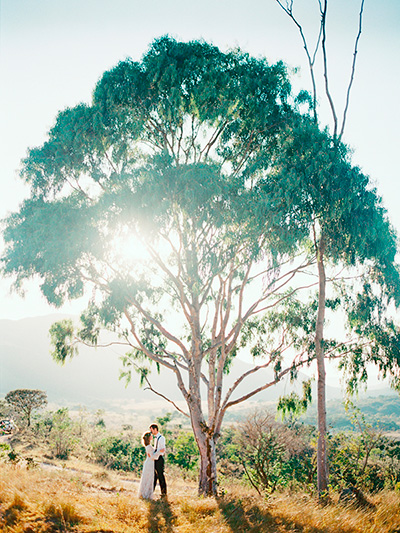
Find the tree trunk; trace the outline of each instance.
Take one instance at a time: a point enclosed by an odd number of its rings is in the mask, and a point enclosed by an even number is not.
[[[322,236],[317,251],[317,257],[319,284],[318,306],[316,327],[315,344],[318,377],[317,386],[318,435],[317,460],[317,485],[319,497],[323,498],[328,488],[328,470],[327,466],[326,431],[326,378],[323,341],[326,294],[326,279],[324,263],[324,240]]]
[[[199,495],[208,496],[217,496],[217,477],[216,456],[215,437],[209,434],[209,432],[204,426],[204,430],[200,421],[193,420],[192,416],[192,425],[194,432],[200,455],[199,486],[198,489]]]
[[[203,444],[199,446],[200,456],[199,488],[198,489],[199,494],[207,496],[217,496],[217,479],[216,456],[215,440],[207,436],[206,437]]]

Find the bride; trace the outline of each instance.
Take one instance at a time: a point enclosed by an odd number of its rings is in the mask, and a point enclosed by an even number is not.
[[[153,454],[154,456],[154,448],[150,444],[152,436],[151,432],[147,432],[143,435],[142,439],[146,452],[146,459],[144,463],[140,483],[139,490],[138,494],[140,498],[151,499],[154,491],[154,472],[155,468]]]

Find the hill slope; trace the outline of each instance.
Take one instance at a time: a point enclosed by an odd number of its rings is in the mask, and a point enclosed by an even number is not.
[[[48,332],[52,323],[66,317],[59,314],[18,320],[0,320],[0,395],[5,395],[8,391],[18,388],[28,388],[41,389],[47,392],[50,401],[58,403],[67,402],[82,403],[89,406],[106,407],[114,400],[123,401],[148,402],[158,398],[151,392],[139,387],[139,380],[136,373],[127,389],[124,382],[119,380],[119,375],[122,364],[119,358],[124,352],[123,348],[117,346],[105,348],[93,349],[81,346],[79,355],[62,366],[55,363],[50,356],[50,341]],[[176,385],[174,376],[163,370],[159,376],[154,370],[151,377],[153,387],[175,401],[182,400],[181,395]],[[271,380],[273,376],[272,370],[266,369],[248,378],[238,389],[238,394],[242,394]],[[293,389],[287,380],[257,395],[253,399],[257,401],[275,401],[279,396]],[[250,363],[237,359],[234,364],[232,370],[225,380],[225,386],[229,387],[239,375],[253,367]],[[328,388],[328,398],[341,398],[340,389]]]

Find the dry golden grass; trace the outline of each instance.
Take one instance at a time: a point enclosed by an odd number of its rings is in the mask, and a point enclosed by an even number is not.
[[[0,464],[0,531],[12,533],[37,533],[64,532],[89,533],[230,533],[234,532],[241,533],[400,533],[400,494],[392,492],[381,493],[370,498],[371,506],[363,508],[341,505],[334,501],[321,507],[313,496],[302,493],[284,493],[264,499],[254,492],[239,486],[230,485],[225,495],[219,499],[197,497],[195,484],[172,476],[168,477],[170,494],[166,500],[143,501],[136,497],[137,484],[111,472],[77,472],[64,469],[53,471],[37,469],[27,469],[22,465],[14,466]]]

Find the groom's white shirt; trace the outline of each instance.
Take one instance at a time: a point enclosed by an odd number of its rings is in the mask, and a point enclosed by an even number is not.
[[[157,449],[154,454],[153,457],[156,461],[160,456],[165,454],[165,437],[159,433],[155,436],[156,442],[155,446]]]

